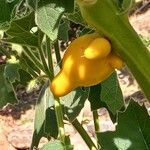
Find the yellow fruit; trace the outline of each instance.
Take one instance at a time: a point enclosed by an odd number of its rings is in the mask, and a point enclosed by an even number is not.
[[[54,95],[59,97],[67,94],[77,87],[82,86],[87,87],[85,86],[90,86],[95,85],[101,82],[107,78],[108,78],[110,74],[114,71],[115,68],[119,68],[118,69],[122,68],[123,64],[122,60],[113,52],[112,54],[111,50],[111,46],[108,40],[99,36],[99,35],[94,33],[92,34],[88,34],[80,37],[75,40],[70,44],[65,53],[63,58],[61,71],[59,72],[53,80],[50,86],[50,88]]]

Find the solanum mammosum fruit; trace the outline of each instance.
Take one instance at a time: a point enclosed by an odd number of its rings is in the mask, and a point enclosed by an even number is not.
[[[118,69],[122,68],[123,64],[123,61],[111,50],[111,46],[110,42],[106,39],[102,37],[101,36],[100,38],[98,34],[92,33],[94,34],[88,34],[80,37],[73,41],[69,46],[66,51],[63,58],[61,71],[56,76],[53,80],[50,87],[52,92],[56,96],[63,96],[67,94],[77,87],[82,86],[87,87],[85,86],[90,86],[95,85],[106,79],[114,70],[115,68]]]

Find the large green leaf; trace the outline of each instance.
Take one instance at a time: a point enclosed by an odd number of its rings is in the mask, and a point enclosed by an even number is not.
[[[4,106],[8,103],[16,103],[17,101],[17,99],[14,93],[14,91],[11,83],[8,82],[4,76],[4,71],[5,65],[0,65],[0,108]]]
[[[79,114],[81,110],[84,106],[84,104],[88,97],[89,89],[90,88],[85,88],[85,90],[80,89],[82,88],[77,88],[77,89],[73,91],[67,95],[61,98],[64,105],[64,113],[65,113],[67,118],[71,121],[73,121]]]
[[[1,0],[0,3],[0,30],[3,29],[4,29],[8,28],[9,24],[10,23],[13,10],[18,2],[20,1],[18,0],[9,1],[5,0]]]
[[[101,97],[100,99],[106,103],[110,111],[114,114],[116,114],[124,105],[124,101],[122,93],[117,77],[116,72],[114,72],[109,78],[101,83]]]
[[[52,109],[50,108],[54,105],[53,101],[54,102],[52,93],[50,91],[49,86],[49,82],[47,82],[44,86],[41,91],[38,99],[37,102],[35,110],[36,111],[35,114],[34,129],[34,133],[33,135],[31,148],[32,150],[34,146],[37,147],[38,147],[39,142],[42,136],[49,138],[47,137],[52,137],[56,138],[58,133],[57,123],[55,113],[53,107]]]
[[[72,12],[74,9],[74,0],[55,0],[42,0],[38,1],[32,0],[28,0],[28,4],[35,10],[36,18],[36,23],[39,28],[46,34],[49,36],[52,41],[55,41],[53,40],[57,39],[58,32],[59,22],[61,18],[65,11],[66,12]]]
[[[126,111],[118,114],[118,124],[115,132],[112,132],[98,133],[98,138],[101,146],[103,150],[149,150],[150,148],[150,133],[149,135],[150,129],[150,117],[147,112],[147,111],[144,106],[142,107],[138,105],[138,103],[131,101]]]
[[[36,26],[34,20],[35,20],[34,15],[34,13],[30,13],[30,14],[23,18],[15,20],[11,22],[10,27],[6,32],[6,33],[8,36],[8,38],[2,40],[4,41],[4,42],[20,44],[21,45],[36,47],[38,46],[38,39],[35,33],[31,33],[31,29]]]
[[[50,37],[50,38],[53,42],[57,37],[58,31],[59,21],[65,10],[63,7],[58,7],[57,4],[52,1],[48,0],[40,0],[36,9],[35,13],[36,19],[36,23],[41,30]]]
[[[49,88],[49,83],[47,83],[43,88],[40,94],[38,101],[37,100],[35,119],[35,128],[33,137],[32,141],[32,145],[31,147],[32,149],[35,145],[37,148],[40,139],[44,136],[46,137],[50,137],[51,136],[56,138],[58,133],[57,124],[56,118],[54,110],[52,106],[54,105],[54,98]],[[77,117],[84,105],[84,103],[88,96],[88,88],[84,91],[79,88],[77,89],[66,96],[61,98],[61,102],[63,103],[64,109],[65,117],[71,121],[72,121]],[[68,147],[72,148],[72,146],[70,145],[65,145]]]
[[[114,116],[123,105],[124,107],[124,102],[123,97],[118,81],[116,74],[117,73],[113,73],[109,78],[101,83],[94,86],[91,86],[90,89],[89,97],[88,98],[91,104],[91,110],[95,110],[101,108],[101,107],[105,107],[109,110],[110,110],[109,112],[114,114]]]

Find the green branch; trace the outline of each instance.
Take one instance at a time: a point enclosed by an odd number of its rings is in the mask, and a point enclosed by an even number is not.
[[[99,119],[98,113],[97,110],[93,110],[93,116],[95,129],[95,132],[100,132]]]
[[[82,126],[78,121],[76,118],[72,123],[72,124],[79,133],[89,148],[91,150],[98,150],[94,143],[93,142],[90,137]]]
[[[51,45],[50,40],[48,36],[46,34],[46,49],[48,61],[48,66],[52,75],[51,81],[54,77],[54,74],[53,63],[51,49],[52,48]]]
[[[55,53],[56,57],[57,63],[61,69],[62,66],[61,59],[61,57],[59,48],[59,44],[57,39],[54,44]]]
[[[64,128],[63,115],[62,107],[60,101],[61,100],[57,97],[55,97],[55,105],[54,103],[55,107],[55,111],[57,120],[59,135],[59,139],[64,143],[65,143],[65,132]]]
[[[54,101],[55,99],[54,104],[56,117],[57,121],[59,134],[58,138],[65,144],[65,132],[63,118],[63,114],[62,107],[60,101],[60,99],[59,98],[54,96]],[[51,82],[54,77],[54,71],[52,59],[52,54],[50,50],[50,40],[47,36],[46,39],[47,44],[46,47],[48,56],[49,68],[51,71],[52,69],[53,75],[51,80]],[[58,50],[57,54],[59,52],[59,48]]]

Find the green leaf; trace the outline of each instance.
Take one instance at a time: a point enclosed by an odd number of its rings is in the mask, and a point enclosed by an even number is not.
[[[118,81],[117,76],[115,71],[109,78],[101,83],[101,97],[100,99],[107,104],[108,107],[110,111],[114,114],[116,114],[124,105],[124,101],[121,89],[119,84]]]
[[[0,30],[3,30],[9,27],[10,22],[12,18],[11,17],[13,11],[15,7],[19,1],[20,0],[14,0],[11,2],[5,0],[1,0],[0,3]]]
[[[67,95],[61,98],[64,105],[64,112],[67,116],[66,117],[71,121],[73,121],[79,114],[81,110],[84,106],[84,104],[88,97],[89,89],[90,88],[85,88],[85,90],[80,89],[82,88],[78,88],[74,91],[73,91]]]
[[[70,13],[72,13],[74,10],[74,0],[68,0],[70,1],[66,0],[62,0],[62,4],[64,4],[65,12]],[[60,0],[58,0],[58,1],[59,1]]]
[[[91,105],[91,109],[92,111],[100,108],[103,107],[107,108],[109,112],[115,115],[118,111],[119,110],[124,106],[124,102],[122,92],[119,85],[116,73],[114,72],[110,77],[101,83],[90,87],[90,91],[88,99],[90,101]]]
[[[103,150],[146,150],[150,149],[150,133],[149,135],[150,127],[150,117],[147,112],[146,108],[144,106],[142,107],[138,105],[138,103],[131,101],[127,109],[124,113],[119,113],[118,116],[118,124],[115,132],[112,132],[98,133],[98,138],[101,146]]]
[[[73,150],[72,144],[71,146],[70,144],[70,140],[68,144],[67,140],[66,143],[67,144],[69,145],[64,145],[61,141],[57,140],[50,142],[44,145],[41,149],[42,150],[54,150],[52,149],[59,150]],[[70,137],[65,137],[68,138]]]
[[[6,80],[6,78],[4,76],[4,71],[5,65],[0,65],[0,108],[4,106],[8,103],[12,103],[12,104],[17,102],[17,99],[14,92],[12,84]]]
[[[31,29],[36,26],[34,21],[35,17],[34,19],[34,13],[30,13],[29,15],[23,18],[12,21],[10,27],[6,32],[6,33],[8,36],[8,38],[4,39],[2,39],[2,41],[10,43],[14,43],[27,46],[37,47],[38,45],[38,39],[35,33],[31,33]]]
[[[134,0],[118,0],[119,7],[122,13],[128,13],[132,6],[133,6]]]
[[[65,137],[65,150],[73,150],[73,145],[71,145],[70,135],[66,136]]]
[[[74,12],[70,14],[66,14],[67,18],[72,21],[76,23],[77,24],[79,24],[83,26],[87,26],[87,25],[82,16],[80,10],[78,6],[76,4]]]
[[[101,83],[98,84],[94,86],[91,86],[90,89],[88,100],[90,101],[91,111],[94,111],[100,108],[105,107],[108,111],[112,121],[115,122],[116,122],[116,120],[117,114],[115,114],[112,113],[107,105],[107,103],[101,100],[101,91],[102,87]],[[115,112],[117,113],[117,111]]]
[[[118,81],[116,74],[117,73],[113,73],[108,79],[101,83],[90,87],[90,91],[88,99],[90,102],[92,112],[93,111],[98,109],[102,107],[105,107],[108,111],[111,118],[113,122],[116,122],[117,112],[122,108],[123,110],[124,106],[124,103],[122,94]]]
[[[92,112],[94,110],[100,109],[98,108],[104,107],[104,103],[106,105],[105,103],[101,101],[100,97],[101,93],[101,84],[96,84],[98,85],[92,86],[91,85],[90,90],[88,99],[90,102]]]
[[[42,1],[44,2],[42,6],[46,6],[48,4],[52,4],[53,6],[53,4],[57,6],[55,7],[59,7],[64,9],[66,13],[67,12],[68,13],[73,12],[74,8],[74,0],[68,0],[70,1],[66,0],[60,0],[62,1],[58,0],[48,0],[50,1],[47,0]],[[28,4],[34,9],[36,10],[37,8],[38,5],[39,7],[39,3],[42,4],[38,1],[34,0],[27,0]]]
[[[44,86],[41,91],[38,99],[37,102],[35,110],[36,111],[35,114],[34,129],[34,133],[33,135],[31,148],[32,150],[34,146],[37,147],[38,147],[39,142],[41,138],[43,136],[48,138],[52,136],[52,137],[56,138],[58,134],[58,131],[56,118],[54,110],[52,107],[54,104],[53,96],[51,92],[50,91],[49,86],[49,82],[47,82]]]
[[[63,7],[58,7],[57,4],[56,5],[53,1],[45,0],[40,0],[38,4],[38,8],[37,6],[35,13],[36,19],[36,23],[41,30],[50,37],[50,38],[53,42],[54,40],[58,38],[57,37],[58,31],[59,21],[65,10]]]
[[[64,20],[62,21],[64,22],[60,23],[58,33],[58,39],[61,40],[65,41],[66,43],[68,40],[68,30],[70,29],[69,25],[69,21],[68,20]]]
[[[10,58],[7,62],[4,70],[4,74],[5,78],[7,78],[10,82],[14,83],[12,82],[15,82],[15,80],[18,80],[19,82],[20,78],[18,71],[19,67],[20,69],[19,61],[20,60],[18,60],[13,56],[12,55],[11,60]]]
[[[64,145],[60,142],[62,141],[57,140],[56,141],[50,142],[44,145],[41,149],[42,150],[64,150]]]

